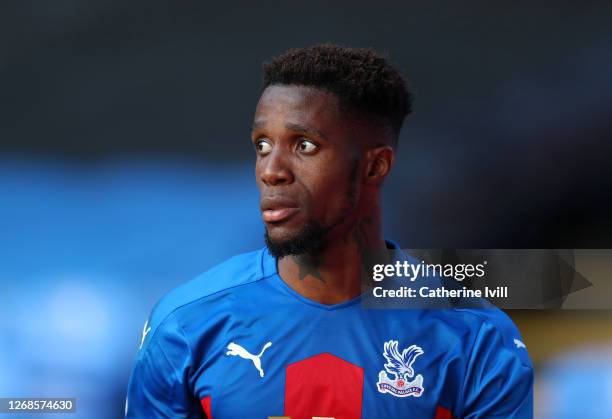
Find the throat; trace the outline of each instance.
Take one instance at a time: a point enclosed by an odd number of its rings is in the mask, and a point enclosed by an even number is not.
[[[324,252],[285,257],[278,260],[278,273],[282,280],[297,293],[306,298],[322,304],[333,305],[349,301],[362,294],[362,285],[366,272],[364,268],[365,251],[352,243],[347,243],[340,241],[335,248],[326,248]],[[384,240],[381,245],[384,249]]]
[[[284,282],[297,293],[306,298],[322,304],[331,305],[339,304],[353,299],[361,294],[361,271],[351,272],[352,269],[343,269],[341,273],[336,270],[327,269],[325,266],[318,265],[307,258],[301,257],[289,257],[281,259],[278,263],[279,267],[279,275]]]

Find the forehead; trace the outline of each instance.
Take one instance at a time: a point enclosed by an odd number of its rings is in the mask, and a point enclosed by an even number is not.
[[[331,124],[337,124],[343,120],[338,99],[335,94],[324,90],[306,86],[296,85],[271,85],[264,90],[257,105],[255,113],[255,125],[266,123],[273,119],[280,119],[291,120],[296,123],[306,123],[326,125]]]

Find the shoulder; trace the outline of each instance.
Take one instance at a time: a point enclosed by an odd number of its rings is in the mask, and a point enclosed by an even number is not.
[[[264,278],[268,272],[265,265],[270,263],[269,258],[265,248],[259,250],[234,256],[199,275],[193,279],[176,287],[163,296],[153,308],[145,328],[146,339],[142,342],[145,347],[149,341],[164,324],[175,324],[172,320],[177,312],[189,310],[189,307],[201,307],[201,304],[196,304],[224,292],[256,282]]]
[[[452,311],[462,315],[476,324],[480,335],[487,334],[496,335],[499,343],[505,350],[508,355],[514,357],[523,365],[531,368],[532,366],[525,343],[518,328],[509,316],[505,312],[492,305],[488,304],[481,308],[457,308]]]
[[[509,316],[503,311],[487,302],[478,308],[454,308],[425,310],[429,315],[446,325],[448,330],[460,340],[465,351],[472,354],[485,348],[479,347],[479,341],[487,340],[490,347],[485,349],[497,350],[499,354],[513,358],[524,366],[532,368],[531,361],[525,344],[518,328]]]
[[[494,307],[474,309],[455,309],[456,313],[471,318],[477,328],[470,343],[462,386],[460,407],[461,417],[498,417],[515,418],[532,417],[534,370],[525,345],[516,326],[504,312]]]

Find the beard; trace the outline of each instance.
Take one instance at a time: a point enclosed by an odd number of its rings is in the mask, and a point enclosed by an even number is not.
[[[266,245],[271,255],[278,259],[288,256],[312,255],[316,255],[324,245],[326,241],[328,233],[347,218],[356,205],[357,199],[357,186],[356,184],[359,165],[359,159],[354,159],[351,164],[349,175],[348,187],[345,193],[347,203],[343,215],[339,217],[336,223],[326,227],[316,221],[312,220],[306,223],[301,230],[291,237],[275,240],[271,238],[266,228],[264,236]]]
[[[324,227],[313,221],[306,224],[300,231],[291,237],[283,239],[275,240],[271,238],[267,229],[265,231],[265,243],[271,255],[278,259],[288,256],[298,256],[306,254],[315,254],[321,249],[325,241],[325,238],[330,229]]]

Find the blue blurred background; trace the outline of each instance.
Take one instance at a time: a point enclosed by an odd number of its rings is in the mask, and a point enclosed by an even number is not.
[[[249,136],[252,115],[260,90],[262,61],[287,49],[327,41],[353,46],[369,46],[386,53],[405,74],[415,94],[415,111],[405,123],[396,166],[385,190],[385,230],[405,248],[612,248],[611,152],[612,126],[612,5],[605,2],[376,2],[296,3],[280,2],[207,4],[199,1],[144,2],[58,0],[2,2],[0,15],[0,396],[77,396],[78,418],[114,418],[122,415],[127,378],[140,341],[142,326],[152,306],[165,292],[228,257],[263,245]],[[582,312],[513,312],[538,370],[538,417],[601,417],[610,404],[612,317],[608,311]],[[569,395],[591,391],[593,412],[572,411],[583,398]]]

